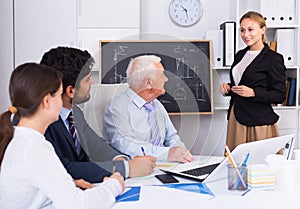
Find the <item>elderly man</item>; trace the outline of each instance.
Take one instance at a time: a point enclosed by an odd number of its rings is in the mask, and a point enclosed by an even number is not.
[[[150,55],[144,55],[135,58],[130,62],[126,71],[129,87],[126,91],[113,99],[106,109],[104,115],[104,134],[110,139],[113,146],[122,152],[132,157],[142,154],[140,153],[155,156],[158,161],[189,162],[193,160],[193,157],[179,137],[164,107],[156,98],[165,93],[164,84],[169,79],[165,76],[163,67],[158,56]]]

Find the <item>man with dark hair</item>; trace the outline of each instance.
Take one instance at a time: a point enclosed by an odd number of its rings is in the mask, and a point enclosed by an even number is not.
[[[101,182],[105,176],[110,176],[113,170],[119,172],[125,177],[143,176],[152,173],[155,166],[156,159],[150,156],[142,157],[137,157],[130,160],[128,157],[112,147],[106,140],[97,135],[91,127],[87,123],[81,110],[77,105],[88,101],[90,97],[90,88],[94,81],[91,75],[91,70],[94,64],[94,60],[89,53],[75,48],[61,47],[57,47],[45,53],[40,63],[54,68],[63,73],[63,92],[62,97],[63,103],[63,107],[61,111],[59,120],[51,124],[46,131],[45,136],[47,140],[51,142],[54,147],[57,154],[65,167],[74,179],[84,179],[93,183]],[[74,116],[75,124],[73,120]]]

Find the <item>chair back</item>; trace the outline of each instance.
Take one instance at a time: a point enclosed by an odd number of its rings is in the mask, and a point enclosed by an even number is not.
[[[85,118],[88,123],[98,135],[103,136],[102,132],[104,111],[106,107],[113,98],[126,90],[129,86],[126,82],[121,84],[93,84],[91,88],[90,95],[91,96],[90,100],[83,105],[83,111]]]

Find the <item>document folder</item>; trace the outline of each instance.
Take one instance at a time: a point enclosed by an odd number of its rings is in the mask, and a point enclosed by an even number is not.
[[[295,104],[296,98],[295,100],[296,96],[296,78],[288,77],[287,80],[290,81],[290,86],[289,91],[287,97],[287,106],[294,106]]]
[[[284,64],[287,66],[291,66],[295,65],[296,61],[295,54],[295,44],[293,40],[295,40],[295,30],[293,29],[277,29],[276,32],[275,38],[277,42],[277,52],[283,55],[284,59]]]
[[[134,201],[138,201],[140,196],[140,186],[132,186],[134,187],[130,187],[130,189],[122,194],[116,197],[116,202],[121,202]]]
[[[206,194],[211,196],[215,196],[214,195],[210,189],[205,185],[207,184],[201,183],[181,183],[177,184],[173,184],[157,185],[155,186],[159,186],[166,187],[176,189],[192,192]]]
[[[267,26],[273,26],[277,24],[279,24],[279,15],[278,8],[279,8],[277,4],[279,3],[278,0],[261,0],[260,3],[260,11],[261,13],[264,17]]]
[[[214,67],[222,67],[223,65],[223,47],[222,49],[223,43],[223,31],[221,30],[207,30],[206,33],[206,39],[211,39],[212,41],[212,54],[213,60],[212,62]]]
[[[229,22],[225,22],[220,25],[220,29],[223,30],[223,57],[224,55],[223,61],[223,65],[225,66],[229,66],[233,63],[235,51],[236,35],[235,30],[236,24],[237,23],[228,21]]]
[[[295,16],[296,12],[296,4],[295,0],[281,0],[279,1],[284,1],[285,3],[285,19],[286,23],[291,24],[295,24],[296,20]]]

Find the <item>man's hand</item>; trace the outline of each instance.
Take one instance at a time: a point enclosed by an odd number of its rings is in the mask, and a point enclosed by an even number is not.
[[[156,167],[156,158],[152,156],[139,156],[135,157],[129,161],[129,177],[134,177],[145,176],[151,174],[154,170],[155,165]]]
[[[178,146],[170,148],[168,155],[168,161],[173,162],[178,162],[185,163],[190,162],[194,160],[194,158],[188,149],[187,149],[183,147]]]

